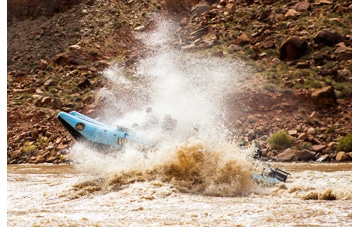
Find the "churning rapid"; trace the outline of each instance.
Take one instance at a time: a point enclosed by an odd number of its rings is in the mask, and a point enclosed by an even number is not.
[[[352,226],[351,202],[352,198],[352,165],[348,163],[331,164],[313,163],[271,163],[291,173],[286,184],[282,182],[271,187],[266,187],[251,181],[251,175],[262,170],[262,164],[250,158],[254,149],[241,150],[236,141],[236,131],[228,130],[224,110],[224,97],[231,92],[235,92],[240,80],[246,77],[245,67],[237,62],[185,53],[173,49],[167,45],[169,37],[178,31],[170,23],[163,21],[156,32],[140,36],[153,53],[138,62],[132,76],[124,67],[118,63],[102,73],[111,81],[111,86],[98,91],[99,98],[107,104],[98,120],[107,124],[131,129],[141,139],[139,143],[126,142],[123,148],[114,152],[94,149],[82,143],[76,143],[69,151],[70,158],[75,163],[71,165],[8,165],[7,182],[8,192],[7,215],[7,226],[189,226]],[[172,124],[163,125],[164,119],[171,120]]]
[[[253,167],[251,162],[247,160],[246,155],[233,141],[233,132],[227,129],[223,109],[223,100],[229,92],[233,92],[236,88],[236,80],[244,75],[243,68],[239,63],[231,62],[222,59],[186,54],[168,47],[165,43],[173,27],[165,21],[159,28],[157,33],[146,34],[141,37],[154,52],[150,56],[138,62],[132,80],[127,80],[122,66],[116,65],[103,73],[113,84],[110,90],[105,89],[100,91],[101,96],[108,104],[100,120],[111,125],[115,125],[133,130],[137,135],[149,144],[143,148],[127,143],[122,150],[110,155],[99,154],[82,145],[76,145],[70,152],[77,163],[77,168],[83,171],[91,171],[103,174],[109,187],[114,183],[118,185],[126,181],[148,181],[157,179],[169,183],[182,192],[221,196],[233,196],[244,195],[256,190],[250,178]],[[173,130],[165,130],[163,122],[166,118],[173,119]],[[133,96],[127,97],[125,92],[129,89],[133,91]],[[137,80],[143,85],[138,85],[131,82]]]

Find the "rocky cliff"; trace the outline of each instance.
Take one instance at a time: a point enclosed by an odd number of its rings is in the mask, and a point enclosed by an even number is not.
[[[136,37],[137,32],[153,29],[155,24],[153,15],[157,14],[172,18],[178,24],[177,37],[170,45],[187,52],[202,51],[206,50],[214,57],[238,59],[254,67],[252,82],[261,85],[257,88],[245,89],[227,99],[229,127],[234,127],[244,134],[249,130],[256,130],[265,158],[280,161],[310,161],[325,155],[325,160],[336,161],[352,161],[351,150],[337,150],[338,140],[352,133],[352,108],[351,104],[352,88],[352,31],[351,27],[352,5],[347,1],[273,1],[267,0],[251,1],[247,0],[191,1],[113,1],[109,0],[69,1],[25,1],[9,0],[8,5],[7,43],[8,51],[7,99],[8,163],[67,162],[66,150],[74,141],[55,119],[56,112],[75,110],[94,115],[104,103],[95,99],[94,90],[110,84],[98,73],[109,66],[112,59],[120,58],[126,68],[133,68],[133,63],[148,53],[148,49]],[[289,149],[279,150],[270,148],[267,138],[279,130],[284,130],[295,140]]]

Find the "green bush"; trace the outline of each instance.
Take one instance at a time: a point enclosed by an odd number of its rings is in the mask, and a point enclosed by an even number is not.
[[[33,142],[25,142],[23,148],[22,152],[28,154],[32,153],[32,152],[36,151],[36,147],[37,149],[36,145],[33,144]]]
[[[347,136],[338,140],[337,150],[341,151],[345,151],[347,152],[352,151],[352,134],[348,134]]]
[[[268,142],[269,143],[271,148],[274,149],[283,149],[291,147],[292,142],[293,140],[291,136],[285,131],[283,130],[279,130],[281,131],[278,131],[269,137]]]

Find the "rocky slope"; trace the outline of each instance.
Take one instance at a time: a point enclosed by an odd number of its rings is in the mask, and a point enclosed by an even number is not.
[[[338,140],[352,133],[352,31],[350,22],[352,18],[352,5],[347,1],[332,1],[320,0],[303,2],[295,1],[234,1],[230,0],[210,1],[133,1],[94,0],[80,1],[56,1],[48,5],[40,1],[21,1],[9,0],[8,5],[7,45],[8,49],[7,102],[8,164],[29,162],[34,163],[48,162],[53,163],[67,162],[66,151],[74,142],[55,117],[58,112],[76,110],[94,117],[98,113],[100,105],[104,106],[104,100],[98,100],[94,92],[98,88],[110,86],[108,81],[99,73],[114,61],[123,63],[127,71],[133,72],[133,64],[139,59],[148,54],[148,50],[136,36],[140,31],[152,30],[155,26],[155,15],[172,18],[179,26],[171,45],[186,52],[200,51],[216,57],[236,59],[250,65],[254,70],[250,79],[256,86],[245,87],[228,98],[227,113],[229,125],[243,134],[252,129],[256,131],[266,159],[281,161],[310,161],[322,156],[326,157],[325,161],[352,161],[351,150],[337,151]],[[283,128],[294,140],[291,148],[278,150],[270,148],[267,138]]]

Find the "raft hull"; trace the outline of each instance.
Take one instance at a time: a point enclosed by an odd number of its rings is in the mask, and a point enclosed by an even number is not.
[[[124,131],[111,127],[105,124],[88,117],[75,111],[68,113],[64,112],[60,112],[57,116],[57,118],[60,122],[65,128],[76,140],[80,141],[84,140],[99,145],[103,145],[115,147],[121,147],[123,144],[125,139],[128,138],[128,133]]]

